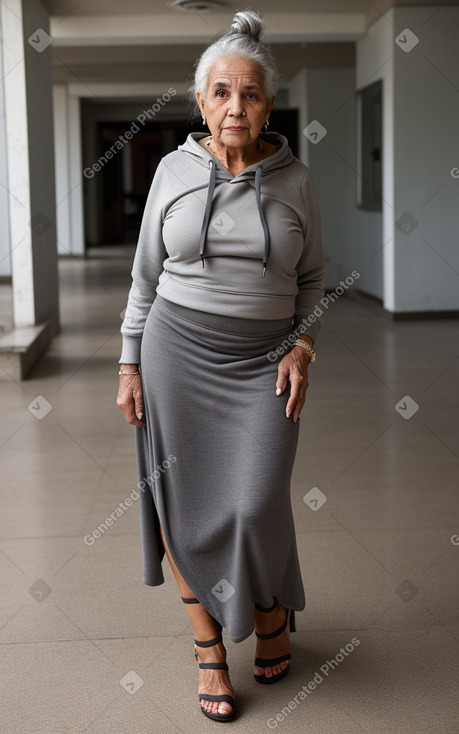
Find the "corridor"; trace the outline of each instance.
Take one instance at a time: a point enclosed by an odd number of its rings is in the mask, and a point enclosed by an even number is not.
[[[307,606],[297,617],[290,676],[273,688],[255,684],[252,673],[255,636],[237,645],[228,641],[228,658],[240,712],[230,731],[332,734],[458,734],[459,641],[458,598],[459,540],[458,469],[459,440],[458,407],[459,354],[456,319],[392,322],[374,301],[348,293],[329,306],[317,345],[317,360],[310,370],[310,388],[302,419],[300,442],[292,485],[292,498]],[[219,727],[199,712],[192,631],[167,564],[163,563],[167,583],[155,589],[142,584],[137,501],[126,502],[137,485],[133,431],[116,405],[121,317],[129,289],[132,250],[99,249],[86,259],[70,258],[59,261],[62,330],[25,382],[1,382],[0,458],[3,480],[0,555],[2,594],[0,613],[2,680],[1,734],[172,734],[214,731]]]

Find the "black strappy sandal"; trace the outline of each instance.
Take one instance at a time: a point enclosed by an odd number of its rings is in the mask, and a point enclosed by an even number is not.
[[[266,634],[262,634],[255,631],[256,636],[260,639],[272,639],[283,633],[289,623],[289,631],[292,632],[296,630],[295,623],[295,614],[294,610],[286,610],[286,618],[281,627],[271,633]],[[255,658],[255,665],[264,668],[274,666],[291,659],[291,652],[282,656],[272,659]],[[264,675],[253,675],[256,681],[263,684],[272,684],[277,682],[286,676],[290,668],[290,664],[286,668],[276,675],[268,677]],[[258,611],[268,613],[275,610],[277,603],[277,599],[270,608],[265,608],[256,603],[255,606]]]
[[[207,717],[215,721],[224,722],[232,720],[235,716],[236,706],[234,698],[226,694],[219,695],[199,694],[199,701],[204,700],[214,702],[228,702],[232,707],[232,711],[228,714],[216,714],[206,711],[201,705],[200,707],[203,714]],[[227,663],[199,663],[196,647],[209,648],[223,641],[221,634],[213,639],[206,641],[199,641],[195,639],[195,655],[199,669],[205,669],[222,670],[229,671]],[[196,598],[186,598],[182,597],[182,601],[187,604],[200,603]]]

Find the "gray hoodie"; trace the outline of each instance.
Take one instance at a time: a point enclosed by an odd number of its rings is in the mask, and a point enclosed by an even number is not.
[[[281,319],[292,317],[294,328],[307,322],[307,334],[316,339],[321,321],[312,315],[323,294],[324,264],[321,237],[320,211],[315,188],[309,169],[293,156],[285,137],[276,133],[265,133],[262,138],[281,147],[270,156],[246,169],[235,177],[208,151],[197,142],[206,133],[191,133],[184,144],[163,158],[156,171],[146,203],[132,271],[132,284],[122,327],[123,347],[120,362],[138,364],[140,360],[140,343],[146,319],[156,294],[179,305],[220,315],[254,319]]]

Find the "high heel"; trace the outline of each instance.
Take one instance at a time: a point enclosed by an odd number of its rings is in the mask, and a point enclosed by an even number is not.
[[[262,634],[255,631],[256,636],[260,639],[272,639],[283,633],[289,623],[289,631],[292,632],[296,631],[295,620],[295,610],[286,610],[286,617],[284,622],[278,629],[271,633]],[[291,652],[284,655],[273,659],[255,658],[255,666],[266,668],[274,666],[291,659]],[[258,675],[254,674],[254,677],[257,682],[264,684],[272,684],[277,682],[286,676],[290,668],[290,664],[284,669],[274,676]],[[256,610],[267,613],[271,612],[276,608],[277,602],[276,600],[270,608],[264,608],[255,603]]]
[[[225,694],[219,695],[199,694],[199,701],[204,700],[214,702],[226,702],[230,704],[233,710],[228,714],[216,714],[206,711],[201,705],[201,710],[204,715],[209,718],[216,721],[225,722],[234,719],[236,707],[234,698],[232,696]],[[223,641],[221,633],[220,635],[213,639],[208,641],[201,641],[195,640],[195,655],[197,661],[198,657],[196,647],[211,647]],[[223,670],[228,671],[229,669],[227,663],[201,663],[197,662],[200,669],[204,669]]]
[[[232,696],[225,694],[219,695],[199,694],[199,701],[204,700],[214,702],[226,702],[231,705],[232,711],[228,714],[215,714],[207,711],[201,706],[201,710],[204,715],[209,718],[216,721],[223,722],[229,721],[234,718],[236,709],[235,701]],[[223,641],[221,634],[213,639],[206,641],[199,641],[195,639],[194,653],[200,669],[208,669],[229,671],[227,663],[199,663],[197,651],[197,647],[207,648],[218,644]],[[201,603],[194,597],[185,598],[181,597],[184,604],[192,604]]]

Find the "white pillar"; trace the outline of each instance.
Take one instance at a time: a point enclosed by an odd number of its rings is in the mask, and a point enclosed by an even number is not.
[[[11,276],[10,238],[9,229],[8,181],[7,172],[6,145],[5,114],[4,103],[3,86],[0,81],[0,277]],[[3,80],[4,76],[2,58],[2,54],[0,51],[0,79]],[[1,13],[0,16],[0,45],[2,36],[1,29]]]
[[[13,298],[14,322],[15,326],[27,326],[35,323],[35,314],[32,245],[30,188],[27,106],[26,95],[26,73],[21,0],[10,0],[9,4],[0,3],[1,34],[3,77],[3,93],[5,109],[6,155],[8,186],[8,200]]]
[[[67,86],[63,84],[57,84],[53,88],[54,128],[56,195],[56,217],[58,252],[61,255],[72,253],[71,228],[71,212],[69,192],[69,183],[70,179],[69,162],[68,117],[68,101]]]

